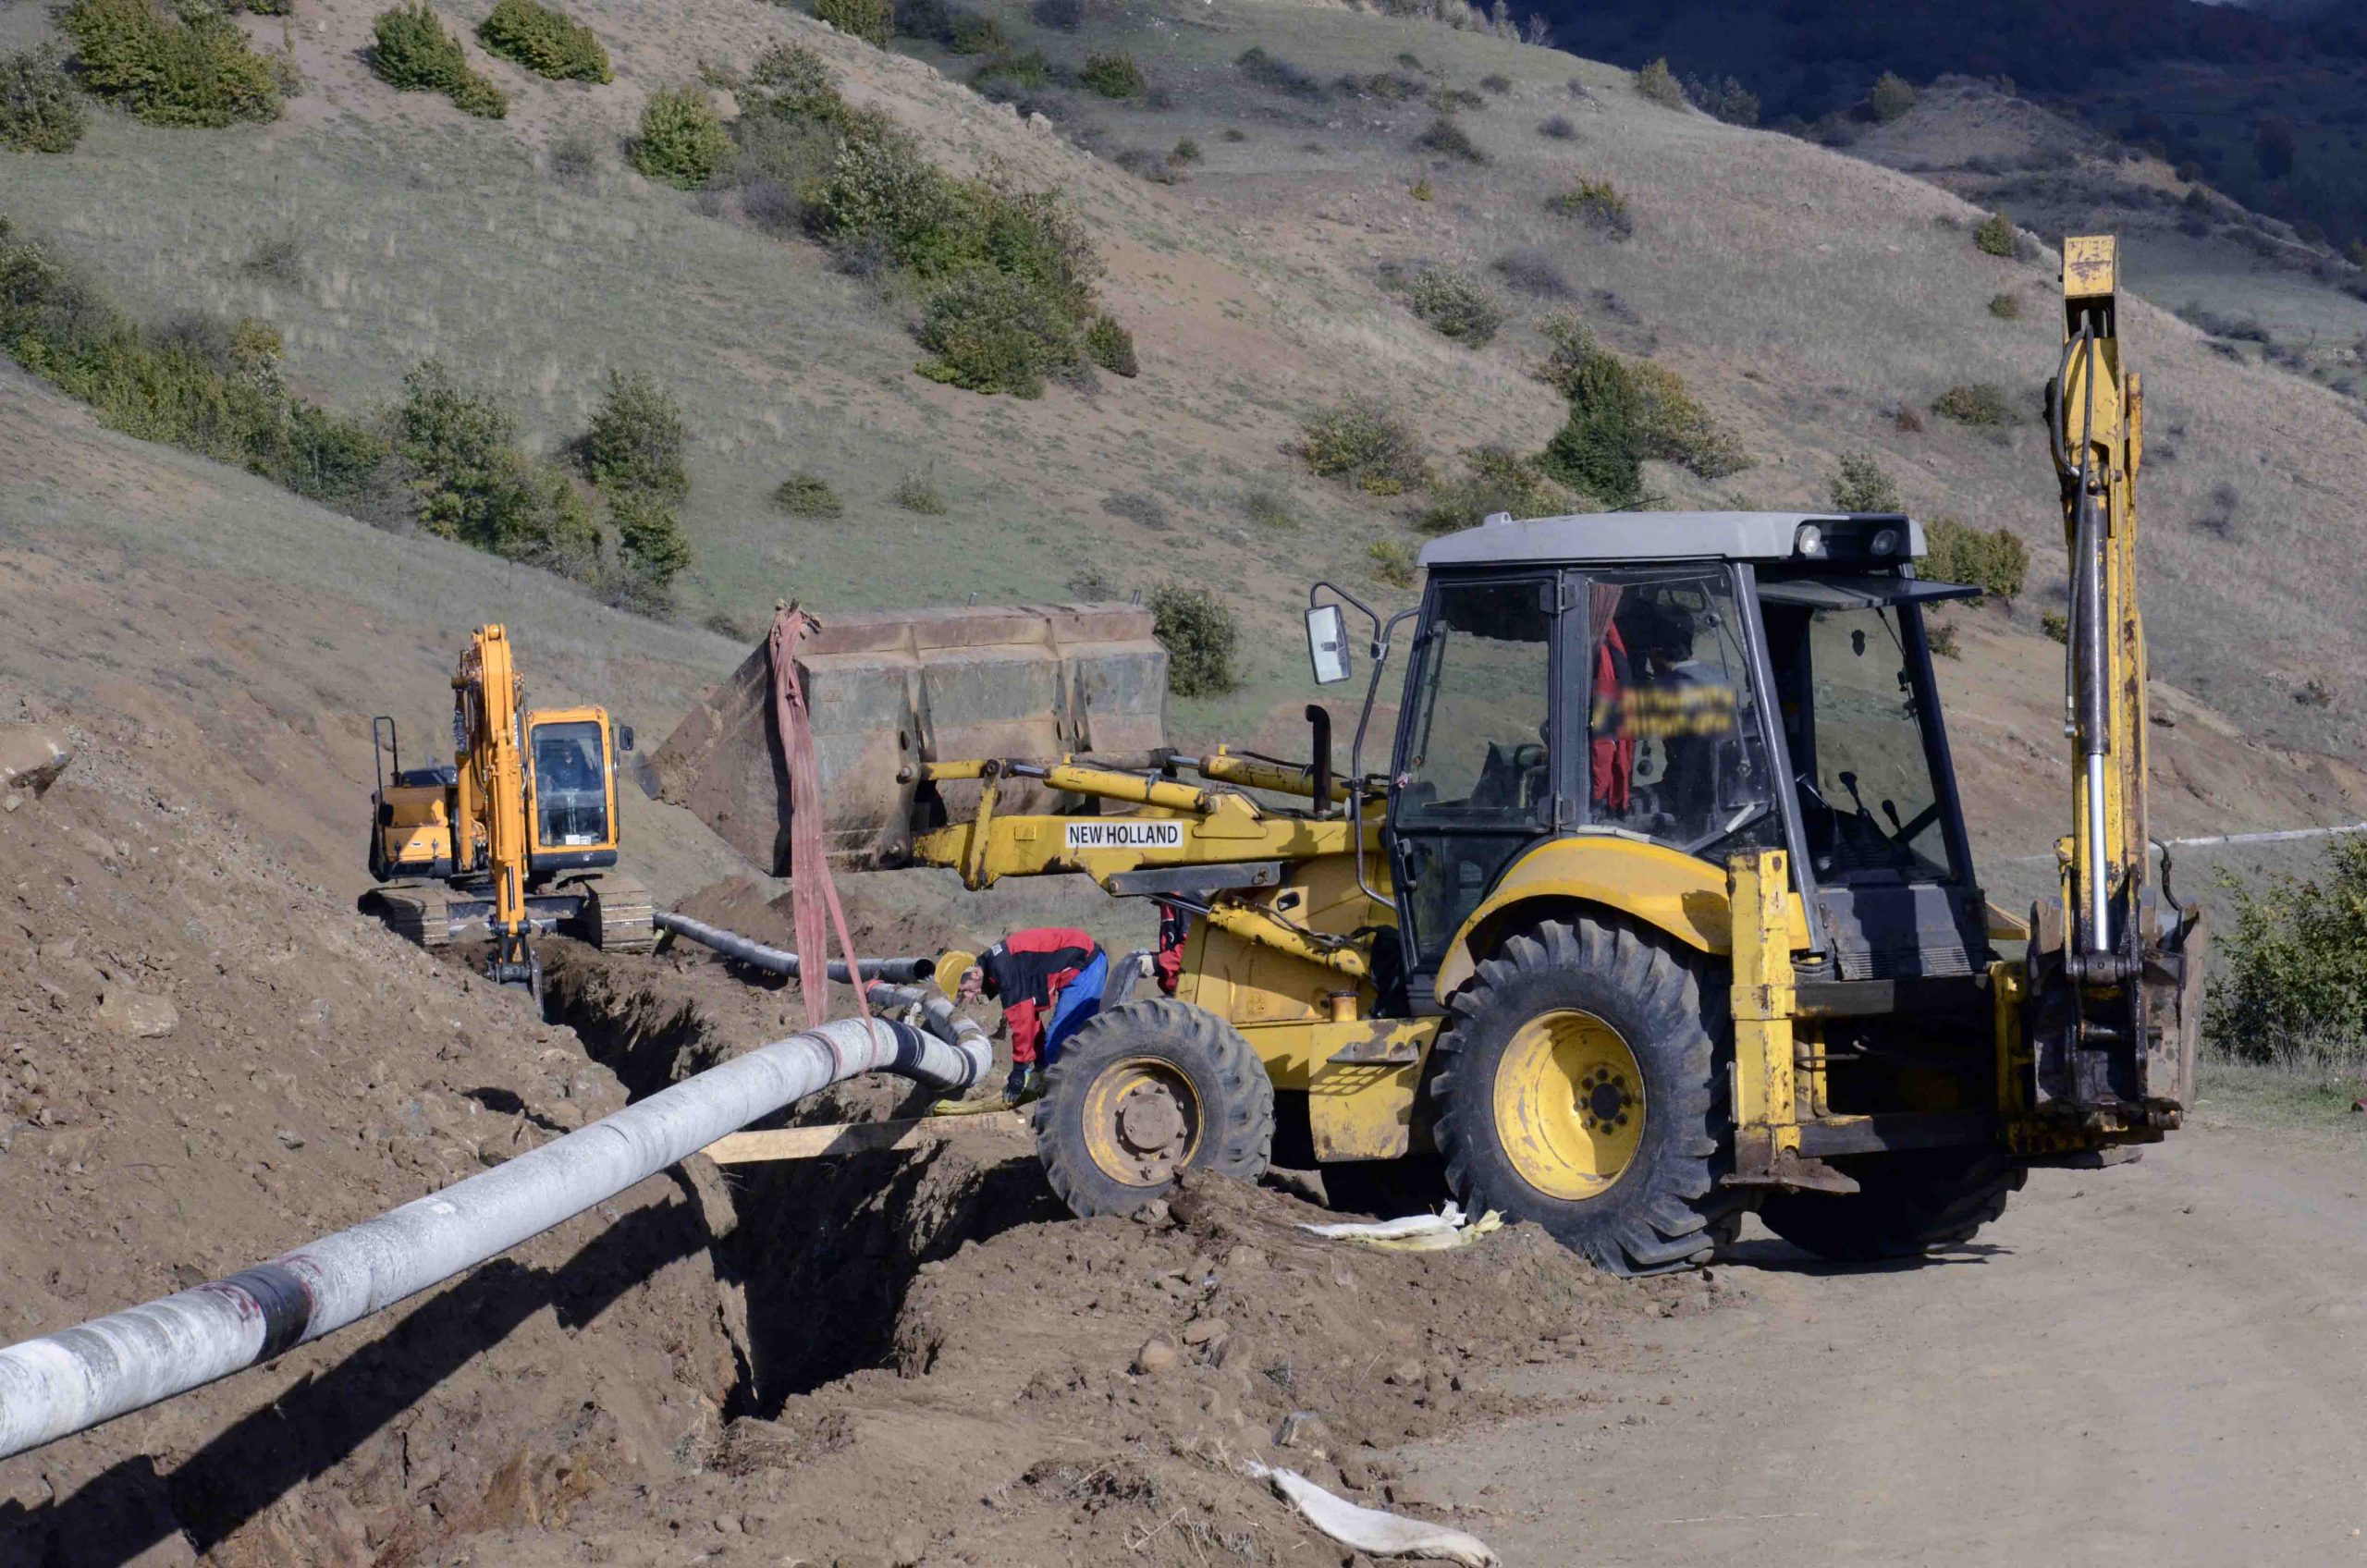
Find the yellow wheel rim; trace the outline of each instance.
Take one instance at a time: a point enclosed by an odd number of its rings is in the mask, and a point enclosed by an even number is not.
[[[1493,1107],[1499,1136],[1515,1171],[1535,1189],[1555,1199],[1578,1200],[1595,1196],[1614,1185],[1633,1160],[1645,1130],[1647,1107],[1642,1073],[1635,1054],[1618,1032],[1591,1013],[1558,1009],[1532,1019],[1518,1031],[1500,1060],[1495,1075]]]
[[[1199,1146],[1203,1126],[1202,1106],[1188,1076],[1171,1063],[1154,1058],[1133,1058],[1114,1063],[1098,1073],[1085,1092],[1082,1121],[1085,1145],[1094,1164],[1105,1174],[1126,1185],[1154,1187],[1171,1181],[1179,1170],[1189,1166]]]

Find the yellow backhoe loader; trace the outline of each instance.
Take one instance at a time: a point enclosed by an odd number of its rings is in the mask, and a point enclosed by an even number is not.
[[[476,630],[452,677],[454,764],[404,770],[395,721],[383,715],[373,720],[377,772],[368,863],[377,887],[364,903],[405,936],[430,948],[470,937],[490,937],[489,977],[541,994],[542,969],[530,942],[534,931],[560,928],[606,949],[644,952],[655,943],[650,894],[638,881],[616,871],[619,837],[617,755],[632,748],[633,735],[596,705],[528,711],[505,628],[491,624]]]
[[[1194,1165],[1253,1176],[1275,1158],[1320,1162],[1332,1187],[1369,1190],[1426,1163],[1466,1207],[1537,1222],[1611,1271],[1649,1272],[1708,1260],[1754,1208],[1779,1235],[1829,1258],[1903,1256],[1960,1242],[1998,1213],[2033,1164],[2110,1164],[2177,1126],[2190,1094],[2201,975],[2201,923],[2152,872],[2145,832],[2145,669],[2134,558],[2141,398],[2120,361],[2113,240],[2081,238],[2066,246],[2064,358],[2048,405],[2074,573],[2067,708],[2074,769],[2060,892],[2022,922],[1988,903],[1971,861],[1924,620],[1927,606],[1979,592],[1918,577],[1922,531],[1902,514],[1673,513],[1490,520],[1426,546],[1421,606],[1384,618],[1325,583],[1310,591],[1306,625],[1317,682],[1351,679],[1350,609],[1369,619],[1371,671],[1344,772],[1334,774],[1328,710],[1311,706],[1312,762],[1137,751],[1149,674],[1123,653],[1147,628],[1120,608],[1024,612],[962,660],[1034,668],[1061,703],[1057,745],[963,752],[938,721],[977,689],[938,659],[960,638],[859,633],[803,665],[819,713],[843,690],[849,732],[826,747],[836,859],[953,867],[973,888],[1010,876],[1069,873],[1196,913],[1175,997],[1116,1002],[1070,1041],[1034,1114],[1036,1143],[1054,1187],[1079,1214],[1134,1211]],[[660,786],[777,870],[787,833],[771,756],[762,649],[653,758]],[[1392,741],[1371,735],[1382,675],[1414,623]]]

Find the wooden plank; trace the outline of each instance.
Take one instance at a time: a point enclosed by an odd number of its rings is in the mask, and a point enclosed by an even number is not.
[[[824,1158],[870,1151],[911,1149],[950,1141],[1021,1141],[1029,1138],[1025,1119],[1016,1110],[1000,1110],[967,1116],[926,1118],[864,1123],[798,1127],[731,1133],[700,1151],[717,1163],[725,1165]]]

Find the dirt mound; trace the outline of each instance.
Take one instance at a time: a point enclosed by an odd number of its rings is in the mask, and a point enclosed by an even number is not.
[[[1289,1466],[1359,1501],[1437,1516],[1448,1511],[1406,1482],[1386,1451],[1402,1440],[1522,1411],[1530,1402],[1504,1391],[1494,1374],[1519,1363],[1614,1360],[1623,1322],[1706,1309],[1722,1292],[1706,1275],[1640,1285],[1606,1280],[1530,1227],[1514,1228],[1463,1252],[1407,1256],[1324,1241],[1295,1229],[1323,1212],[1276,1191],[1210,1178],[1188,1180],[1166,1219],[1024,1223],[922,1264],[893,1322],[892,1362],[789,1398],[775,1416],[735,1421],[692,1474],[636,1499],[611,1492],[585,1500],[570,1525],[584,1545],[678,1540],[722,1563],[1029,1563],[1077,1562],[1339,1563],[1343,1556],[1244,1472],[1249,1458]],[[504,1561],[530,1562],[531,1537],[509,1530],[467,1543]],[[890,1317],[889,1302],[847,1305]]]
[[[276,843],[209,804],[204,781],[239,775],[194,729],[27,706],[80,753],[53,789],[0,815],[0,1200],[10,1216],[0,1337],[14,1341],[185,1288],[448,1183],[621,1106],[625,1094],[566,1031],[358,918]],[[0,1562],[185,1562],[197,1550],[237,1564],[402,1562],[402,1542],[554,1501],[663,1468],[686,1433],[717,1429],[742,1374],[721,1319],[697,1179],[662,1177],[365,1329],[293,1352],[270,1366],[0,1465]]]
[[[1075,1221],[1061,1211],[1033,1159],[1003,1144],[952,1142],[929,1150],[731,1168],[732,1211],[716,1252],[752,1373],[737,1418],[684,1474],[641,1499],[587,1498],[569,1525],[586,1545],[686,1541],[722,1563],[1111,1561],[1122,1554],[1148,1562],[1338,1562],[1341,1555],[1243,1472],[1248,1457],[1288,1465],[1372,1504],[1422,1508],[1386,1455],[1396,1443],[1524,1409],[1495,1375],[1522,1363],[1622,1357],[1621,1322],[1707,1308],[1723,1291],[1707,1274],[1641,1284],[1607,1280],[1530,1228],[1515,1228],[1453,1254],[1396,1255],[1315,1238],[1296,1225],[1332,1216],[1282,1191],[1196,1177],[1157,1219]],[[800,1025],[798,998],[695,949],[626,959],[570,949],[557,971],[561,1005],[595,1054],[655,1083]],[[921,1099],[908,1085],[877,1080],[839,1086],[780,1119],[806,1124],[914,1114]],[[761,927],[762,890],[721,888],[693,900],[703,913]],[[507,1561],[538,1562],[532,1533],[509,1529],[473,1543]]]

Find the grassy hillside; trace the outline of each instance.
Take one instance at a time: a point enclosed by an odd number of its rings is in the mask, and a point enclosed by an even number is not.
[[[2367,345],[2367,273],[2322,244],[2310,244],[2289,225],[2238,206],[2192,165],[2146,153],[1984,80],[1951,77],[1918,92],[1911,111],[1892,123],[1854,126],[1846,146],[1851,154],[1919,176],[1984,206],[2008,211],[2019,224],[2041,234],[2112,230],[2123,237],[2128,278],[2148,299],[2174,310],[2218,340],[2221,353],[2267,359],[2354,397],[2367,392],[2361,345]]]
[[[1362,392],[1393,408],[1441,474],[1483,443],[1536,453],[1565,417],[1562,399],[1536,378],[1549,315],[1572,312],[1610,349],[1673,369],[1751,461],[1715,481],[1655,460],[1646,485],[1671,504],[1824,505],[1842,453],[1877,456],[1916,511],[2015,528],[2033,544],[2032,592],[1975,623],[1964,679],[1995,740],[1993,811],[2054,810],[2050,695],[2061,655],[2036,630],[2064,570],[2042,433],[2027,418],[2056,355],[2052,256],[1991,257],[1973,245],[1980,211],[1932,184],[1793,140],[1647,102],[1625,72],[1428,21],[1258,0],[1085,8],[1077,28],[1044,28],[1019,4],[985,5],[1011,55],[1041,51],[1054,78],[1000,104],[964,83],[983,57],[906,39],[887,54],[760,0],[578,6],[614,57],[613,83],[546,82],[470,47],[472,62],[511,97],[507,119],[472,119],[437,96],[397,93],[367,70],[368,6],[301,0],[293,18],[242,19],[264,44],[290,46],[307,84],[276,123],[216,131],[159,130],[103,111],[73,154],[8,159],[7,213],[81,262],[117,300],[158,322],[192,308],[264,317],[283,332],[291,384],[347,410],[390,399],[406,370],[431,354],[509,402],[546,451],[581,431],[611,368],[649,373],[679,398],[692,432],[686,523],[697,550],[681,616],[748,634],[783,594],[824,606],[943,603],[1183,582],[1214,588],[1245,617],[1245,689],[1177,704],[1185,739],[1279,726],[1306,695],[1294,608],[1315,574],[1402,599],[1375,575],[1374,544],[1414,546],[1417,496],[1380,497],[1313,474],[1295,452],[1308,414]],[[2361,718],[2347,696],[2367,663],[2347,551],[2367,461],[2350,402],[2276,366],[2225,355],[2197,328],[2139,302],[2123,321],[2152,392],[2146,583],[2158,673],[2222,727],[2194,827],[2354,817],[2339,779],[2254,745],[2355,752]],[[623,149],[653,90],[744,70],[770,44],[797,40],[825,58],[847,100],[888,114],[945,167],[1063,191],[1107,263],[1099,300],[1134,335],[1143,373],[1028,399],[973,395],[915,375],[914,300],[798,232],[767,233],[744,189],[684,192],[633,173]],[[1414,315],[1404,280],[1432,264],[1484,281],[1507,318],[1484,345],[1449,339]],[[795,471],[823,476],[846,502],[840,519],[783,517],[767,497]],[[1120,102],[1058,80],[1111,51],[1138,61],[1147,91]],[[1951,386],[1997,386],[2016,423],[1970,428],[1931,411]],[[1592,180],[1625,197],[1629,234],[1548,209],[1549,198]],[[436,619],[466,624],[471,562],[437,545]],[[0,14],[1,43],[27,43],[47,24],[22,6]],[[691,635],[602,620],[619,646]],[[915,479],[943,496],[941,516],[898,505]],[[412,543],[388,540],[371,571],[397,574]],[[479,570],[520,586],[534,575],[487,561]]]

